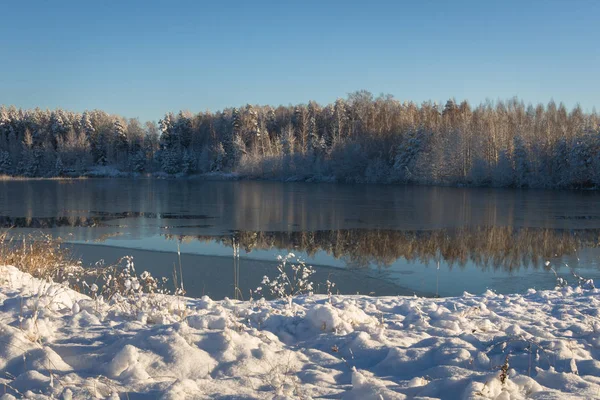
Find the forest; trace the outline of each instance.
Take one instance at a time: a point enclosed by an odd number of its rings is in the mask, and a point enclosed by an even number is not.
[[[0,106],[0,174],[12,177],[68,177],[104,174],[175,176],[219,174],[251,179],[369,183],[559,188],[595,188],[600,186],[600,118],[596,111],[585,112],[578,106],[569,110],[561,103],[528,105],[516,98],[505,101],[490,101],[474,106],[465,101],[448,100],[445,104],[402,102],[389,95],[374,96],[366,91],[357,91],[324,106],[312,101],[305,104],[272,107],[252,105],[218,111],[166,113],[159,122],[142,122],[97,110],[80,113],[62,110],[25,110],[10,106]]]

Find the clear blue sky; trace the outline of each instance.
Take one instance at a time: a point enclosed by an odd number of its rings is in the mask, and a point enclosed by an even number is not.
[[[579,102],[585,111],[600,106],[600,1],[482,1],[284,1],[46,1],[9,1],[0,4],[0,104],[13,104],[19,107],[63,108],[79,111],[96,108],[144,120],[158,120],[166,111],[218,109],[245,104],[285,104],[305,103],[312,99],[325,104],[354,90],[367,89],[375,94],[389,93],[401,100],[445,100],[451,97],[472,102],[517,96],[529,102],[563,101],[569,108]]]

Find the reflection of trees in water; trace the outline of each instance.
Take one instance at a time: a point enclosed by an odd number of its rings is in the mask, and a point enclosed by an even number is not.
[[[451,265],[463,266],[470,261],[483,268],[492,267],[510,270],[524,266],[540,266],[547,258],[574,253],[578,248],[598,246],[600,235],[599,229],[577,230],[563,230],[532,228],[490,227],[481,226],[472,228],[466,227],[453,229],[409,231],[357,229],[284,232],[236,231],[235,236],[237,242],[248,252],[254,249],[287,249],[306,252],[311,256],[321,250],[337,258],[343,258],[351,266],[361,267],[373,264],[386,267],[401,257],[410,261],[428,262],[442,259]],[[130,218],[161,218],[166,222],[182,219],[205,220],[211,218],[205,215],[188,215],[139,212],[125,212],[113,213],[92,211],[89,216],[27,217],[0,216],[0,227],[12,227],[41,229],[61,227],[99,227],[108,226],[106,221]],[[233,236],[175,236],[170,234],[166,237],[175,237],[186,240],[216,241],[231,248]],[[181,227],[206,227],[210,225],[182,225]],[[103,239],[121,232],[109,232]],[[113,224],[109,226],[122,226]]]
[[[15,217],[0,215],[0,227],[7,228],[17,227],[18,228],[36,228],[40,229],[60,227],[95,227],[106,226],[105,222],[131,218],[162,219],[166,221],[171,220],[207,220],[212,218],[205,215],[183,215],[171,213],[135,212],[113,212],[91,211],[89,216],[68,215],[53,217]],[[201,225],[186,225],[183,227],[192,227],[196,226],[207,227],[211,225],[203,224]]]
[[[50,217],[18,217],[0,216],[0,227],[5,228],[10,228],[14,227],[21,228],[29,228],[42,229],[60,227],[95,227],[104,226],[103,221],[108,220],[104,217],[86,216],[72,216]]]
[[[337,258],[344,258],[352,266],[366,266],[372,264],[383,266],[388,266],[401,257],[411,261],[425,262],[443,260],[450,265],[464,266],[469,261],[482,268],[502,268],[508,270],[517,269],[522,266],[540,266],[549,258],[573,253],[583,247],[597,247],[600,236],[600,230],[583,230],[573,231],[531,228],[493,227],[477,227],[426,231],[364,230],[347,230],[300,232],[263,232],[241,231],[235,233],[236,242],[248,252],[257,249],[263,250],[275,248],[305,251],[311,257],[318,251],[323,251]],[[169,238],[176,238],[185,241],[214,241],[232,247],[232,236],[187,236],[165,235]]]

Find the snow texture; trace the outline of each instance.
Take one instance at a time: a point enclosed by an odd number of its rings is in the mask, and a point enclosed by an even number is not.
[[[164,295],[151,295],[136,308],[122,308],[118,300],[104,301],[82,295],[60,284],[40,281],[12,267],[0,267],[0,400],[24,397],[39,399],[126,398],[152,398],[175,399],[230,398],[454,399],[600,399],[600,291],[591,286],[502,295],[490,291],[478,296],[466,294],[456,298],[429,299],[412,297],[323,296],[299,296],[289,300],[213,301],[209,298],[193,299]]]

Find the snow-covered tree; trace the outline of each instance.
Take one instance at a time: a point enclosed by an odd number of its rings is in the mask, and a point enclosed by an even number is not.
[[[592,138],[586,135],[581,137],[576,140],[572,148],[569,158],[570,172],[570,185],[577,187],[586,187],[592,184],[594,161],[594,152],[592,146]]]
[[[62,160],[60,156],[59,155],[56,159],[56,160],[54,168],[54,175],[58,176],[62,176],[64,172],[64,166]]]
[[[519,136],[515,136],[514,141],[514,182],[517,187],[524,187],[529,185],[530,169],[530,164],[528,158],[528,154],[527,150],[523,141]]]
[[[224,169],[226,162],[226,154],[222,143],[217,143],[213,148],[212,153],[212,159],[210,165],[210,171],[221,171]]]
[[[394,160],[394,179],[400,182],[406,183],[414,179],[416,173],[415,168],[419,155],[423,147],[423,136],[422,131],[411,131],[406,134],[401,142],[398,146]]]
[[[131,154],[130,159],[130,168],[133,172],[140,173],[145,172],[147,164],[146,159],[145,151],[141,148]]]
[[[162,150],[161,155],[161,168],[165,173],[170,174],[176,174],[181,172],[181,160],[179,151],[172,149],[167,148],[167,149]]]
[[[21,158],[19,162],[18,171],[22,175],[30,177],[37,176],[39,169],[39,154],[35,150],[33,146],[33,139],[31,134],[29,130],[26,130],[22,143]]]
[[[29,110],[0,106],[0,168],[2,173],[30,175],[51,175],[59,163],[64,174],[84,173],[95,164],[106,165],[137,172],[190,173],[194,170],[248,173],[254,177],[312,179],[329,179],[333,176],[342,181],[363,182],[407,182],[425,184],[466,184],[506,186],[577,187],[598,185],[600,181],[600,117],[596,112],[586,113],[577,106],[569,112],[563,104],[527,105],[516,99],[485,103],[472,107],[468,103],[449,100],[443,107],[433,102],[425,102],[419,105],[409,101],[401,102],[386,94],[375,98],[367,91],[358,91],[323,107],[313,101],[303,104],[277,107],[250,105],[194,115],[186,111],[166,114],[159,122],[146,125],[98,110],[86,111],[80,114],[62,110]]]
[[[196,172],[196,166],[194,158],[189,150],[184,150],[184,152],[181,167],[181,172],[186,175],[188,175],[192,174]]]
[[[8,151],[6,150],[0,150],[0,174],[4,174],[8,175],[12,173],[12,163],[10,155]]]

